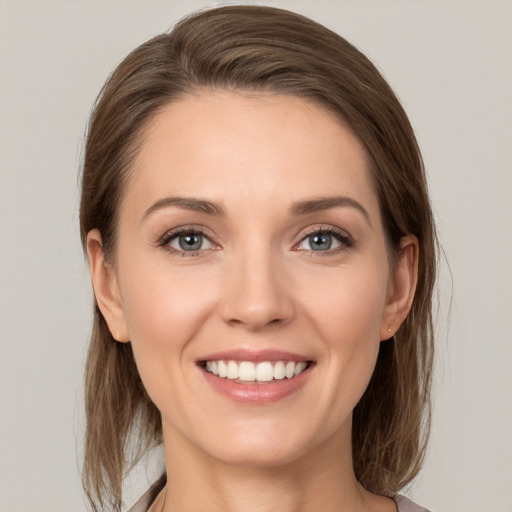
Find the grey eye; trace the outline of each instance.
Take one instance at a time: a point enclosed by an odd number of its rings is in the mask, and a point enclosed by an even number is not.
[[[190,232],[181,234],[174,237],[170,240],[169,245],[175,249],[187,252],[198,251],[208,249],[212,247],[212,244],[206,237],[199,233]]]
[[[316,251],[322,251],[331,249],[333,242],[333,238],[331,234],[319,232],[309,236],[307,239],[309,243],[311,250]]]
[[[304,237],[296,249],[319,252],[325,252],[338,249],[344,246],[350,247],[351,243],[348,236],[336,233],[332,233],[327,230],[319,230]]]
[[[187,234],[185,235],[181,235],[178,239],[180,248],[187,251],[194,250],[199,250],[202,245],[203,239],[202,235],[196,234]]]

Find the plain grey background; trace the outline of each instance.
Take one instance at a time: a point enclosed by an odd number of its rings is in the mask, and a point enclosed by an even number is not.
[[[440,235],[452,272],[443,264],[433,434],[426,466],[407,494],[436,512],[512,512],[512,1],[285,0],[257,2],[299,11],[330,27],[360,48],[377,64],[400,97],[414,125],[423,151]],[[89,280],[78,238],[78,170],[85,126],[92,103],[109,72],[135,46],[166,29],[187,12],[219,2],[175,0],[161,1],[54,1],[0,1],[0,489],[0,512],[72,512],[85,510],[78,471],[83,421],[81,381],[90,326],[91,298]],[[139,471],[130,484],[129,501],[141,493],[156,471]],[[453,278],[453,299],[449,321],[447,311]]]

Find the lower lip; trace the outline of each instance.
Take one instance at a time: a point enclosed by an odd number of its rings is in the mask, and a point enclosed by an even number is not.
[[[225,378],[221,378],[212,374],[201,368],[201,370],[206,380],[212,387],[217,392],[235,402],[253,404],[263,404],[276,402],[283,399],[299,390],[306,382],[310,375],[312,369],[310,366],[297,376],[290,379],[274,380],[270,382],[261,384],[253,382],[247,384]]]

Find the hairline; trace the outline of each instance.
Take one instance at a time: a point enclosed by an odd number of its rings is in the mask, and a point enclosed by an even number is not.
[[[160,105],[155,107],[133,133],[130,143],[133,154],[132,158],[124,170],[120,188],[120,200],[115,214],[113,243],[108,254],[116,258],[116,250],[119,227],[120,213],[127,189],[132,181],[134,175],[137,171],[137,160],[151,131],[157,128],[155,122],[159,116],[175,103],[201,97],[205,95],[222,93],[239,95],[254,99],[265,98],[289,97],[299,99],[320,109],[346,129],[357,141],[361,147],[370,184],[377,197],[380,219],[383,230],[390,271],[393,274],[397,261],[397,249],[394,245],[383,221],[383,207],[376,178],[375,163],[365,142],[343,115],[326,101],[322,101],[320,97],[295,92],[283,88],[267,86],[261,87],[244,87],[231,84],[209,85],[197,84],[190,80],[187,89],[183,88]]]

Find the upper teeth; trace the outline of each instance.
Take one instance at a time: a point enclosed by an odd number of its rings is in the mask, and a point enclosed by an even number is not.
[[[263,362],[255,363],[248,361],[244,361],[240,362],[219,360],[220,361],[206,361],[206,368],[207,371],[222,378],[237,379],[244,381],[254,381],[267,382],[275,379],[280,380],[286,378],[290,379],[298,375],[305,370],[307,366],[307,362],[295,362],[291,361],[287,362],[279,361],[274,363],[270,362]]]

